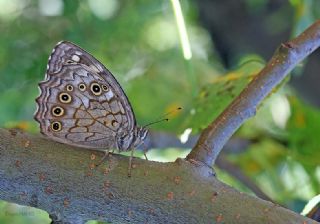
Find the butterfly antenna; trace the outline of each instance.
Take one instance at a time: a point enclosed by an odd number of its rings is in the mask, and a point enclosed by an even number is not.
[[[166,117],[171,114],[176,112],[177,111],[182,109],[183,108],[179,107],[175,109],[166,113],[161,116],[155,121],[149,123],[143,126],[144,128],[154,124],[159,123],[165,121],[169,121],[169,118]]]
[[[178,108],[172,110],[164,114],[157,119],[159,119],[164,118],[171,114],[175,113],[180,110],[182,109],[182,107],[178,107]]]
[[[151,125],[165,121],[169,121],[169,119],[167,118],[163,118],[165,119],[158,120],[147,124],[143,126],[143,128],[147,127]]]

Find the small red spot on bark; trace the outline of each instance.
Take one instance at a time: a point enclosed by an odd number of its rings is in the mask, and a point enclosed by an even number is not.
[[[191,190],[193,191],[189,192],[189,194],[191,197],[195,195],[196,191],[195,190]]]
[[[20,160],[16,160],[15,165],[16,167],[20,167],[22,163]]]
[[[88,172],[87,171],[86,176],[93,176],[93,174],[90,170],[90,172]]]
[[[48,194],[53,194],[53,189],[52,188],[48,186],[48,187],[45,188],[45,193]]]
[[[195,166],[199,166],[201,163],[199,161],[192,159],[187,160],[192,164],[197,165]]]
[[[155,212],[156,211],[152,208],[149,208],[148,212],[149,210],[149,213],[154,214]]]
[[[218,195],[218,193],[216,192],[214,192],[212,193],[211,202],[214,202]]]
[[[108,193],[108,198],[111,199],[115,198],[114,194],[111,192]]]
[[[110,168],[105,168],[104,171],[104,175],[108,175],[110,171]]]
[[[175,184],[178,185],[179,185],[181,181],[181,177],[179,176],[175,176],[174,179]]]
[[[110,182],[111,181],[107,180],[106,181],[105,180],[103,184],[104,188],[104,189],[108,189],[110,186]]]
[[[18,130],[10,129],[9,130],[9,131],[12,136],[16,136],[18,132],[16,131]]]
[[[26,140],[24,144],[24,147],[27,148],[30,146],[30,141],[28,140]]]
[[[39,175],[39,179],[40,181],[44,181],[46,177],[44,173],[40,173]]]
[[[290,48],[290,49],[294,47],[294,44],[292,42],[288,42],[281,45],[284,47],[289,48]]]
[[[68,198],[64,198],[64,199],[63,203],[64,207],[68,207],[70,203],[70,202]]]
[[[218,223],[222,221],[223,219],[223,218],[222,214],[218,214],[220,215],[216,216],[216,222],[218,222]]]
[[[93,163],[92,163],[88,165],[90,166],[89,167],[91,170],[95,168],[97,166]]]
[[[167,199],[172,200],[174,197],[174,193],[172,192],[168,192],[167,195]]]
[[[24,199],[27,195],[27,193],[25,192],[21,192],[20,194],[20,198]]]

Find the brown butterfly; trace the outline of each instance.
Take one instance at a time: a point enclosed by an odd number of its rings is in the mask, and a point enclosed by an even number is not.
[[[76,45],[67,41],[61,41],[54,48],[48,62],[45,80],[39,83],[40,91],[40,96],[36,99],[37,105],[37,110],[35,114],[35,119],[40,123],[41,133],[56,141],[67,144],[86,148],[103,149],[107,150],[114,149],[121,151],[128,151],[132,150],[142,143],[148,133],[147,129],[137,126],[135,116],[129,101],[126,95],[120,85],[110,71],[101,63],[90,54]],[[131,168],[131,159],[129,169]]]

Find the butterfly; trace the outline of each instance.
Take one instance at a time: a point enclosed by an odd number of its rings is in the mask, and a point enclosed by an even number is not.
[[[144,127],[137,126],[136,119],[133,110],[127,97],[120,85],[110,71],[100,62],[90,54],[73,43],[66,41],[60,41],[53,49],[48,61],[45,80],[39,83],[40,95],[36,98],[37,108],[34,118],[40,125],[41,133],[53,140],[66,144],[85,148],[110,150],[115,149],[121,151],[128,151],[132,150],[141,144],[148,134],[148,130]]]

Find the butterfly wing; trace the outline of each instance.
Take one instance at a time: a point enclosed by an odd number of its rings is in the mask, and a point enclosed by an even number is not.
[[[107,81],[114,88],[115,94],[119,97],[127,110],[131,112],[127,115],[130,115],[130,119],[135,127],[136,123],[135,116],[129,101],[125,93],[113,75],[105,66],[89,53],[84,50],[78,46],[70,42],[66,41],[62,41],[57,44],[52,53],[49,59],[47,70],[46,77],[50,74],[51,75],[60,71],[63,65],[70,63],[75,63],[87,66],[99,76],[103,79]]]
[[[108,70],[96,59],[91,55],[79,47],[69,42],[64,41],[57,44],[49,58],[48,66],[45,80],[39,84],[41,94],[36,100],[38,107],[35,118],[40,124],[41,132],[51,138],[60,142],[72,145],[89,148],[117,148],[116,136],[125,133],[132,133],[136,125],[135,117],[131,106],[126,95],[119,84],[109,70]]]

